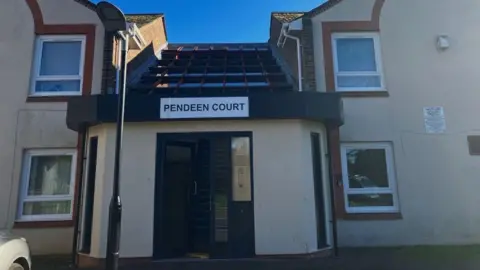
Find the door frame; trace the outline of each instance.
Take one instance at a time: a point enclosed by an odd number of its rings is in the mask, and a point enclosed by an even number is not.
[[[90,254],[91,248],[91,227],[90,229],[89,242],[89,246],[85,248],[86,234],[85,236],[87,226],[91,226],[92,224],[87,224],[87,218],[91,219],[89,223],[93,223],[94,196],[95,194],[96,172],[98,156],[98,145],[99,141],[98,136],[91,136],[93,137],[88,137],[86,151],[84,156],[86,157],[85,176],[83,185],[82,190],[81,202],[78,202],[81,204],[80,221],[79,244],[78,242],[77,251],[79,253],[86,254]],[[91,206],[93,211],[87,212],[87,205]],[[93,192],[91,195],[89,191]],[[91,191],[90,188],[94,188]],[[91,216],[89,218],[87,214]]]
[[[253,239],[252,256],[255,256],[255,231],[254,226],[255,222],[254,207],[254,200],[255,196],[254,191],[254,178],[253,167],[254,163],[253,144],[253,132],[249,131],[216,131],[212,132],[193,132],[171,133],[157,133],[155,180],[154,197],[154,214],[153,249],[153,259],[162,259],[162,253],[161,246],[163,230],[161,219],[164,207],[161,196],[164,186],[164,172],[165,148],[168,141],[177,143],[182,140],[188,141],[192,140],[206,139],[211,140],[217,138],[224,138],[228,137],[230,140],[234,137],[248,137],[250,142],[250,161],[251,191],[252,197],[251,201],[252,213],[252,233],[251,238]],[[214,238],[213,224],[214,215],[211,215],[211,232],[210,237],[211,249],[213,248]],[[232,203],[231,186],[230,186],[228,202],[228,208],[230,212]],[[210,189],[214,188],[215,184],[210,177]],[[211,174],[212,170],[210,165],[209,172]],[[212,212],[215,213],[214,207]]]
[[[323,166],[324,158],[322,150],[322,140],[321,133],[317,132],[310,132],[310,139],[311,153],[313,176],[313,183],[314,193],[317,239],[317,246],[318,250],[326,249],[330,248],[329,239],[329,224],[328,201],[326,195],[325,181],[323,171]]]

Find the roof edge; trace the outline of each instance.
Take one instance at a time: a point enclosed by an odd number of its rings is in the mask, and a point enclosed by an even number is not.
[[[320,5],[307,12],[304,12],[304,15],[300,16],[294,20],[290,22],[288,23],[290,23],[297,20],[305,18],[311,18],[328,10],[334,7],[338,4],[342,2],[344,0],[327,0],[327,1]],[[291,12],[293,14],[298,13],[296,12]],[[272,12],[272,17],[275,17],[273,16],[274,12]],[[289,13],[290,12],[285,12],[285,13]],[[300,13],[302,12],[297,12]]]
[[[271,18],[273,18],[281,23],[289,23],[289,22],[297,20],[297,19],[302,17],[308,12],[304,11],[286,11],[282,12],[278,11],[273,11],[275,12],[271,12]],[[296,16],[296,18],[289,18],[287,17],[292,17],[290,16]]]
[[[308,12],[303,16],[301,17],[307,17],[311,18],[314,16],[324,12],[332,8],[344,0],[327,0],[326,2],[322,4]]]
[[[160,16],[158,17],[162,16],[166,16],[165,15],[164,13],[126,13],[125,16]]]
[[[91,2],[88,0],[73,0],[73,1],[78,3],[82,5],[91,10],[96,12],[97,5],[95,3]]]
[[[304,14],[309,12],[305,11],[272,11],[271,14],[281,14],[285,13],[290,14]]]
[[[155,22],[160,19],[162,20],[163,27],[165,38],[168,42],[168,39],[166,25],[165,14],[163,13],[129,13],[124,16],[127,17],[127,21],[129,21],[128,18],[130,16],[148,16],[155,17],[154,19],[145,23],[140,25],[138,24],[137,27],[141,30],[145,27]],[[132,22],[136,24],[137,24],[137,22]]]

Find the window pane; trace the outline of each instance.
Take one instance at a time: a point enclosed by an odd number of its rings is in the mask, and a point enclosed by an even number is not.
[[[352,194],[348,195],[348,206],[351,207],[390,207],[394,206],[393,198],[393,194]]]
[[[35,92],[79,92],[80,90],[80,80],[66,80],[64,81],[37,81],[36,83]]]
[[[250,170],[251,172],[250,161],[250,141],[249,137],[233,137],[232,140],[232,183],[232,201],[251,201],[252,198],[251,193],[251,177]]]
[[[23,215],[45,215],[66,214],[70,214],[71,206],[71,201],[69,200],[67,201],[53,201],[31,202],[25,202],[23,206]]]
[[[215,242],[228,242],[228,200],[226,194],[219,194],[217,193],[214,198],[215,208]]]
[[[381,86],[381,80],[380,76],[375,75],[373,76],[337,76],[337,86],[341,88],[359,88],[363,87],[368,88],[380,88]]]
[[[43,47],[42,51],[40,71],[40,75],[79,75],[80,68],[81,50],[81,41],[65,41],[63,42],[43,42]]]
[[[31,159],[31,166],[29,179],[28,192],[28,196],[43,195],[66,195],[70,194],[71,170],[72,160],[72,156],[33,156]]]
[[[228,240],[228,230],[226,229],[216,229],[215,232],[215,241],[218,242],[227,242]]]
[[[338,71],[376,71],[375,51],[374,42],[373,38],[341,38],[336,40],[337,57],[338,65]]]
[[[349,188],[389,188],[386,160],[386,154],[384,149],[348,149],[347,152],[348,176],[349,182]]]

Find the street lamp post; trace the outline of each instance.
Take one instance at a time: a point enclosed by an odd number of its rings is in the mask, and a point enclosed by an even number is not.
[[[114,160],[114,167],[113,190],[109,208],[109,214],[106,263],[105,270],[114,270],[118,269],[121,223],[122,205],[121,205],[119,181],[120,179],[120,171],[122,143],[124,119],[126,83],[126,56],[128,48],[128,40],[127,25],[125,16],[117,7],[110,3],[103,1],[97,4],[97,13],[103,24],[107,33],[115,33],[122,41],[122,49],[120,67],[121,71],[118,79],[119,83],[117,84],[118,94],[115,153]]]

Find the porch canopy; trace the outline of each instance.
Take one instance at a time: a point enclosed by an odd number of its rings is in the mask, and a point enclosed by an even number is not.
[[[162,52],[162,56],[142,77],[138,83],[128,89],[126,100],[125,122],[145,122],[191,120],[206,120],[301,119],[322,122],[329,125],[343,125],[343,110],[341,96],[335,93],[307,92],[298,92],[295,86],[294,79],[283,71],[268,44],[236,44],[220,45],[199,46],[169,45],[169,49]],[[93,126],[103,123],[112,123],[116,121],[117,95],[94,95],[71,98],[68,103],[67,124],[70,129],[78,131],[83,127]]]

